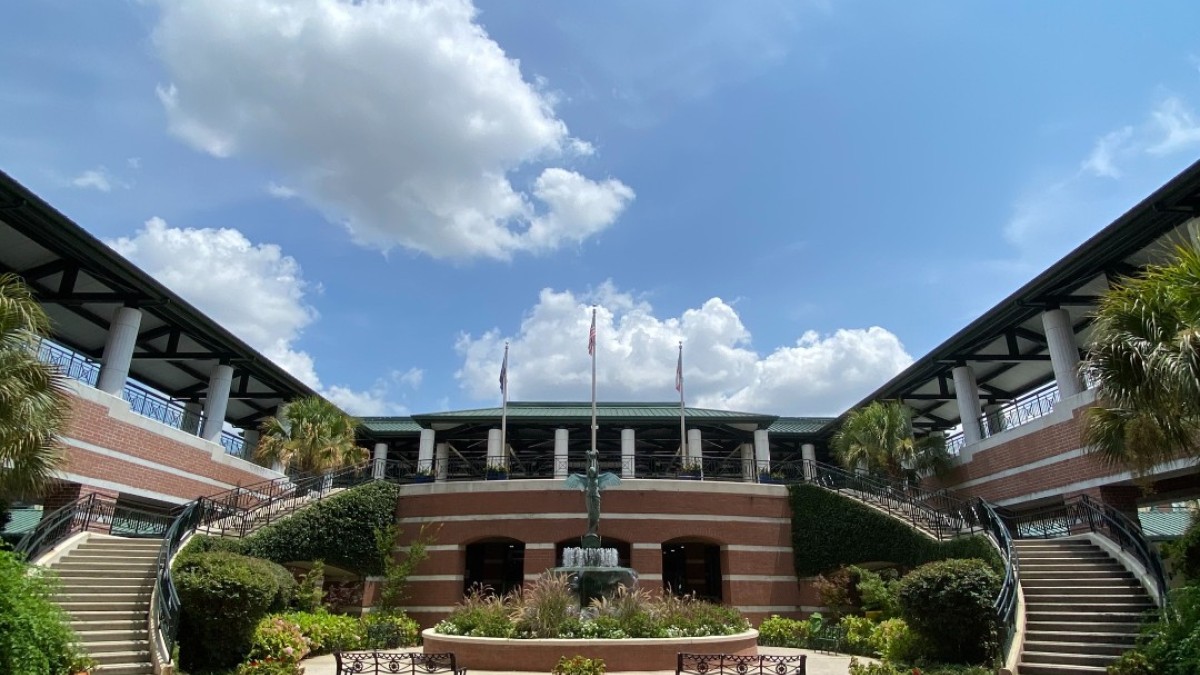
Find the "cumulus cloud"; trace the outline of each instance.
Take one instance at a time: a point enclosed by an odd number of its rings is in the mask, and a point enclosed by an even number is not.
[[[1116,156],[1124,151],[1134,131],[1132,126],[1127,126],[1106,134],[1097,141],[1092,152],[1082,163],[1082,168],[1100,177],[1119,178],[1121,174],[1115,163]]]
[[[1190,149],[1200,144],[1200,126],[1190,108],[1179,97],[1171,96],[1162,101],[1151,114],[1152,119],[1160,136],[1159,140],[1148,148],[1147,152],[1158,155],[1168,154]]]
[[[274,244],[254,244],[238,230],[229,228],[213,229],[174,228],[159,218],[152,218],[134,235],[109,242],[110,246],[284,369],[354,414],[375,414],[367,411],[388,410],[397,407],[385,400],[386,388],[378,385],[368,392],[357,392],[342,386],[324,387],[318,376],[313,357],[294,346],[305,328],[318,318],[318,313],[305,298],[313,286],[305,280],[299,263]]]
[[[505,337],[497,329],[478,336],[460,335],[456,347],[464,363],[455,375],[464,391],[476,399],[498,398],[498,376],[505,340],[510,343],[509,383],[512,400],[586,400],[590,394],[590,359],[586,350],[592,303],[597,305],[598,397],[603,400],[673,400],[678,341],[684,341],[685,388],[689,405],[800,415],[839,414],[913,361],[897,337],[883,328],[844,329],[825,336],[809,331],[793,345],[780,347],[763,356],[751,346],[751,335],[732,305],[716,297],[675,317],[658,318],[649,303],[608,283],[585,295],[545,288],[515,334]]]
[[[359,243],[385,249],[398,245],[441,257],[485,257],[506,259],[519,252],[547,250],[591,237],[611,225],[634,197],[632,189],[613,178],[597,180],[553,164],[591,155],[593,146],[572,136],[553,108],[554,97],[523,76],[517,63],[475,22],[476,8],[467,0],[434,3],[403,0],[352,3],[335,0],[197,0],[160,3],[161,17],[152,38],[171,78],[157,90],[173,134],[196,149],[217,157],[243,156],[272,167],[304,199],[347,228]],[[531,185],[515,185],[510,175],[533,168],[538,176]]]
[[[78,188],[93,189],[106,193],[111,192],[113,188],[121,184],[114,179],[110,173],[103,165],[93,169],[86,170],[71,180],[71,185]]]

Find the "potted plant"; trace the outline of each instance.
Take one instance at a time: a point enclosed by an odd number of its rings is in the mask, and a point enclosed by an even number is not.
[[[488,464],[485,468],[485,480],[504,480],[508,478],[509,474],[509,470],[507,466],[500,464]]]
[[[678,477],[682,479],[695,480],[702,478],[702,463],[698,460],[684,460],[681,466]]]
[[[428,468],[418,470],[412,477],[412,483],[425,483],[434,482],[435,476],[432,469]]]
[[[759,468],[758,479],[758,483],[773,484],[780,484],[784,482],[785,477],[782,471],[776,470],[773,471],[765,467]]]

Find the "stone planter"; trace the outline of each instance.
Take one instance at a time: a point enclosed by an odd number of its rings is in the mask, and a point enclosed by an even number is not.
[[[673,671],[676,665],[678,652],[717,653],[756,655],[758,631],[754,630],[727,636],[655,639],[506,639],[443,635],[427,628],[422,634],[425,652],[454,652],[458,666],[471,670],[551,672],[561,656],[581,656],[604,659],[607,671]]]

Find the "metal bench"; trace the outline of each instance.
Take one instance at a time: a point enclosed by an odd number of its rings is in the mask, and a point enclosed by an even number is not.
[[[454,653],[390,652],[367,651],[365,652],[335,652],[336,675],[357,675],[361,674],[382,675],[406,674],[411,675],[426,675],[438,673],[448,673],[452,675],[465,675],[467,671],[457,667]]]
[[[747,656],[728,654],[706,654],[678,653],[676,675],[806,675],[806,655],[782,656],[761,655]]]

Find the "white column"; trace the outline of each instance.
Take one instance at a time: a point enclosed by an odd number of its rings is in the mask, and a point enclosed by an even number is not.
[[[417,471],[432,471],[434,463],[435,443],[435,431],[432,429],[422,429],[420,433],[418,453]]]
[[[701,462],[703,457],[702,446],[702,437],[700,429],[693,428],[687,430],[688,439],[687,448],[687,458],[693,462]]]
[[[449,443],[437,443],[435,449],[435,472],[436,480],[441,481],[445,481],[448,475],[449,455]]]
[[[195,435],[199,435],[201,421],[203,412],[203,404],[199,401],[190,401],[183,404],[184,414],[181,430]]]
[[[754,445],[750,443],[743,443],[739,446],[742,463],[742,476],[744,481],[749,482],[755,482],[757,479],[757,473],[755,451]]]
[[[754,457],[755,465],[754,474],[756,475],[763,470],[770,471],[770,448],[768,431],[764,429],[754,430],[753,441],[754,439]]]
[[[115,311],[109,328],[96,385],[97,389],[116,396],[120,396],[126,382],[139,331],[142,314],[139,309],[128,307],[121,307]]]
[[[555,478],[566,478],[568,475],[568,462],[569,430],[565,428],[559,428],[555,430],[554,443],[554,465],[553,474]]]
[[[812,481],[815,474],[816,468],[814,464],[816,460],[815,449],[815,445],[810,443],[801,444],[801,455],[804,462],[804,478],[806,482]]]
[[[981,432],[979,422],[981,411],[976,379],[973,370],[970,366],[963,365],[955,367],[952,372],[957,402],[963,430],[965,445],[977,444],[981,439]]]
[[[204,418],[201,436],[207,440],[218,442],[223,428],[234,371],[231,365],[220,364],[216,366],[211,373],[204,406]]]
[[[635,430],[631,428],[627,428],[621,430],[621,455],[622,459],[621,468],[621,476],[627,478],[631,478],[635,477],[635,451],[636,443]]]
[[[374,444],[373,455],[373,472],[372,476],[374,480],[380,480],[384,478],[388,453],[388,444],[381,442]]]
[[[487,458],[486,462],[488,466],[507,466],[507,462],[501,444],[501,431],[498,429],[489,429],[487,439]]]
[[[1055,309],[1043,312],[1042,319],[1054,373],[1060,394],[1060,400],[1080,393],[1083,389],[1078,373],[1079,363],[1078,355],[1079,351],[1069,313],[1064,309]]]

